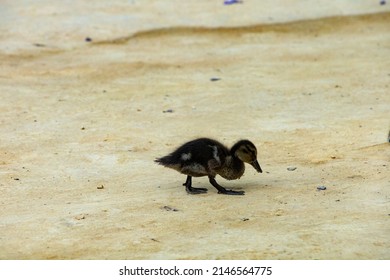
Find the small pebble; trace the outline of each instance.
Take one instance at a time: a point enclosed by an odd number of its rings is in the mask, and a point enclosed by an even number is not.
[[[172,109],[167,109],[169,110],[164,110],[163,113],[172,113],[175,111]]]
[[[88,37],[86,37],[85,40],[87,42],[92,42],[92,38]]]
[[[293,171],[297,169],[297,167],[288,167],[287,170],[289,171]]]
[[[104,185],[100,185],[102,186],[98,186],[97,189],[104,189]]]
[[[324,186],[319,186],[318,185],[317,190],[322,191],[320,190],[325,190],[328,189]]]
[[[222,80],[219,78],[211,78],[210,81],[213,81],[211,82]]]
[[[226,5],[230,5],[234,4],[243,3],[243,1],[239,0],[228,0],[224,1],[225,6]]]
[[[387,1],[383,0],[381,2],[380,0],[380,5],[385,5],[387,3],[385,2]]]
[[[244,221],[244,222],[249,220],[249,218],[243,218],[240,220]]]
[[[161,208],[167,211],[171,211],[176,212],[180,210],[177,209],[169,206],[165,206]]]
[[[74,217],[76,220],[83,220],[87,217],[86,216],[85,214],[80,214]]]

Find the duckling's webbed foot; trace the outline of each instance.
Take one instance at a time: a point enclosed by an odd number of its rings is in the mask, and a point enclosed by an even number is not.
[[[192,178],[191,176],[187,176],[187,179],[185,183],[182,185],[186,187],[186,189],[187,193],[192,194],[199,194],[206,193],[208,190],[205,188],[196,188],[192,187]]]
[[[239,191],[227,190],[223,187],[218,184],[215,179],[215,178],[209,176],[209,182],[217,189],[219,194],[234,195],[243,195],[246,193],[243,191]]]

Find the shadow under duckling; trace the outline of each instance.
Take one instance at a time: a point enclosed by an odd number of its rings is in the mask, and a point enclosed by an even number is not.
[[[259,173],[263,172],[257,160],[257,150],[254,144],[248,140],[241,140],[234,144],[230,150],[218,141],[207,138],[199,138],[186,143],[181,146],[169,155],[156,159],[155,162],[166,167],[174,169],[183,174],[187,175],[187,181],[183,184],[189,194],[199,194],[208,192],[206,188],[196,188],[192,187],[192,177],[197,177],[208,176],[210,184],[217,189],[219,194],[236,195],[244,195],[245,191],[239,191],[227,190],[216,182],[215,177],[219,175],[228,180],[238,179],[244,174],[245,168],[244,162],[251,164]]]

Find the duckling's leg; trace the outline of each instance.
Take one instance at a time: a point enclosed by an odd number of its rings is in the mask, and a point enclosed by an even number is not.
[[[227,190],[223,187],[219,185],[216,181],[214,177],[209,176],[209,182],[217,189],[219,194],[234,195],[243,195],[246,193],[243,191],[239,191]]]
[[[208,190],[205,188],[196,188],[192,187],[192,177],[188,175],[187,178],[186,182],[182,185],[186,187],[186,189],[187,193],[192,194],[197,194],[206,193]]]

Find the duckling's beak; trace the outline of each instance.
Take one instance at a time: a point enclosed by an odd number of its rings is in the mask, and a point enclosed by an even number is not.
[[[259,173],[262,173],[262,170],[257,160],[255,160],[250,163]]]

